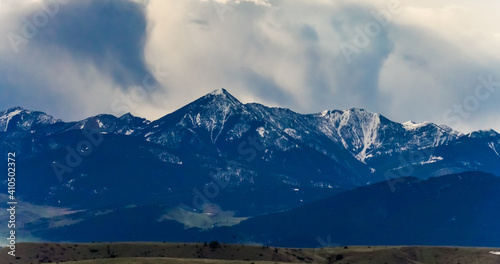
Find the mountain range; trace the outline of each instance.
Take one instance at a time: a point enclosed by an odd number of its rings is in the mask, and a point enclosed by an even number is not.
[[[410,189],[426,185],[420,183],[448,177],[473,171],[500,176],[500,135],[491,129],[464,134],[445,126],[432,123],[394,122],[382,115],[361,109],[329,110],[313,114],[300,114],[284,108],[269,107],[255,103],[243,104],[224,89],[219,89],[155,121],[151,121],[128,114],[119,117],[103,114],[72,122],[64,122],[45,113],[16,107],[0,112],[0,150],[4,153],[15,150],[17,159],[17,198],[27,205],[21,229],[25,230],[26,236],[51,240],[48,230],[56,237],[56,229],[73,231],[67,234],[78,234],[78,226],[90,223],[94,226],[110,222],[104,218],[123,214],[133,218],[129,213],[138,211],[153,216],[155,223],[172,222],[168,230],[180,234],[175,239],[201,239],[197,232],[204,230],[204,234],[229,228],[238,228],[264,216],[301,208],[350,192],[385,185],[396,200],[400,183],[415,182]],[[246,240],[263,242],[263,237],[241,231]],[[267,241],[288,244],[274,237],[266,237]],[[344,240],[347,244],[366,240]],[[316,208],[307,213],[329,209]],[[0,169],[6,169],[6,164],[1,163]],[[110,235],[108,240],[119,239]],[[348,219],[357,217],[351,214]]]

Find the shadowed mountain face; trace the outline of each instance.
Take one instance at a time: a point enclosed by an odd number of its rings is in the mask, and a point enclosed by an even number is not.
[[[30,227],[36,235],[46,240],[87,242],[95,240],[100,241],[205,241],[216,240],[231,243],[253,243],[284,247],[319,247],[353,245],[434,245],[488,247],[500,247],[500,239],[497,235],[500,231],[500,177],[475,171],[420,180],[415,178],[404,178],[392,189],[385,182],[362,187],[284,212],[254,217],[229,227],[220,226],[202,230],[197,228],[186,229],[179,223],[173,220],[158,221],[166,211],[163,206],[140,206],[132,208],[118,208],[108,211],[76,213],[69,217],[33,222]],[[65,220],[74,223],[55,227],[50,227]]]
[[[428,123],[396,123],[379,114],[369,112],[362,109],[336,110],[304,115],[287,109],[267,107],[256,103],[243,104],[225,90],[221,89],[204,96],[176,111],[152,122],[129,114],[119,117],[103,114],[75,122],[64,122],[46,114],[17,107],[0,112],[0,150],[4,153],[15,150],[17,159],[17,193],[18,199],[35,207],[51,206],[70,211],[78,209],[85,219],[94,217],[93,212],[146,205],[163,210],[180,205],[183,210],[193,213],[204,212],[208,204],[232,212],[238,217],[271,213],[291,209],[352,189],[383,181],[393,191],[401,177],[412,176],[420,179],[473,170],[500,175],[500,135],[494,131],[479,131],[464,135],[445,126]],[[191,227],[176,217],[168,216],[176,221]],[[5,169],[6,164],[1,163],[0,170]],[[64,218],[69,216],[52,215]]]
[[[432,178],[424,181],[413,178],[403,178],[393,191],[387,184],[381,183],[359,188],[313,203],[286,212],[257,217],[243,222],[229,231],[240,236],[247,236],[252,241],[290,247],[319,247],[322,240],[334,245],[432,245],[491,246],[500,247],[500,239],[497,235],[500,231],[500,178],[493,175],[476,172],[469,172]]]

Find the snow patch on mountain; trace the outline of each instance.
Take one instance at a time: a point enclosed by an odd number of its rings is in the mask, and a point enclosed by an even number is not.
[[[319,115],[319,117],[324,117],[330,112],[327,110],[322,111]]]
[[[443,160],[443,158],[439,156],[432,156],[426,161],[424,161],[420,162],[420,165],[429,164],[434,163],[438,161]]]
[[[7,113],[5,114],[0,117],[0,131],[7,131],[10,120],[15,116],[21,113],[21,110],[19,109],[17,109],[9,113]]]
[[[469,137],[473,138],[477,138],[494,137],[499,136],[499,134],[495,131],[491,129],[487,130],[482,130],[474,131],[466,135]]]
[[[301,139],[301,135],[294,129],[290,128],[286,128],[285,130],[284,128],[284,132],[290,136],[295,139]]]
[[[317,114],[316,117],[320,119],[320,124],[318,128],[321,132],[325,134],[333,140],[342,144],[342,146],[351,152],[355,158],[362,162],[374,155],[370,153],[382,145],[381,139],[379,137],[379,130],[381,130],[382,126],[379,114],[372,113],[361,109],[350,109],[343,111],[338,111],[338,110],[322,112],[321,114]]]
[[[157,156],[159,160],[164,162],[181,165],[182,163],[182,162],[179,157],[165,151],[157,150],[148,150],[152,153],[156,156]]]
[[[101,120],[97,120],[98,126],[100,128],[104,128],[105,126],[102,122]]]
[[[264,137],[265,136],[267,132],[264,127],[259,127],[255,130],[259,133],[260,137]]]
[[[499,152],[497,151],[496,146],[494,142],[489,142],[488,145],[496,154],[498,156],[500,156]]]
[[[222,88],[218,88],[220,89],[217,89],[211,92],[210,95],[217,95],[215,96],[219,95],[223,95],[224,97],[224,89]]]
[[[366,151],[369,149],[373,147],[374,148],[380,145],[378,141],[378,129],[380,126],[380,119],[378,114],[375,114],[370,120],[368,124],[364,126],[362,126],[363,132],[363,147],[361,151],[356,156],[360,161],[365,162],[365,160],[372,156]]]
[[[429,124],[431,124],[430,123],[426,121],[421,123],[416,123],[410,120],[411,121],[409,121],[402,123],[403,127],[407,130],[414,130],[420,128]]]

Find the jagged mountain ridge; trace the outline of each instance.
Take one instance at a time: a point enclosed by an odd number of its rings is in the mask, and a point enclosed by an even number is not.
[[[207,175],[210,170],[215,178],[229,183],[230,188],[274,188],[290,190],[309,188],[343,190],[399,177],[415,175],[422,178],[472,170],[478,170],[500,175],[500,136],[495,131],[480,131],[465,135],[444,126],[426,122],[418,124],[411,122],[400,124],[381,115],[360,109],[334,110],[313,114],[300,114],[284,108],[274,108],[255,103],[243,104],[224,89],[219,89],[200,98],[172,113],[152,122],[129,114],[118,117],[104,114],[73,122],[63,122],[43,113],[26,110],[18,107],[4,111],[0,117],[5,128],[0,134],[3,150],[17,149],[29,168],[34,164],[43,164],[42,173],[54,178],[51,164],[64,162],[69,146],[73,148],[86,138],[79,131],[89,130],[102,135],[106,142],[120,142],[106,147],[96,147],[96,153],[86,160],[113,160],[100,166],[111,172],[116,170],[113,166],[131,162],[129,152],[137,152],[137,167],[160,168],[147,173],[152,183],[167,174],[175,184],[156,184],[155,197],[163,197],[164,190],[185,190],[191,186],[203,186],[213,180]],[[69,168],[63,180],[77,186],[80,181],[82,195],[87,192],[109,192],[110,184],[98,179],[111,177],[103,172],[96,172],[91,162],[81,167]],[[44,188],[32,191],[42,193],[42,189],[55,190],[62,195],[73,187],[57,183],[39,182]],[[122,178],[132,181],[134,177],[131,170],[122,172]],[[228,167],[228,161],[240,164],[235,168]],[[298,201],[307,201],[310,196],[304,195]],[[99,183],[90,186],[93,178]],[[86,180],[81,175],[91,175]],[[58,201],[55,194],[52,201]]]
[[[161,141],[162,137],[156,134],[164,129],[165,123],[172,123],[173,119],[177,118],[176,124],[193,128],[202,128],[210,132],[210,141],[215,144],[224,129],[225,122],[232,116],[239,114],[246,122],[261,118],[280,129],[287,135],[295,139],[299,139],[311,132],[325,136],[341,145],[357,159],[364,162],[382,149],[435,147],[459,138],[462,134],[448,127],[428,122],[417,124],[410,121],[402,124],[393,122],[379,114],[369,112],[362,109],[357,109],[324,111],[316,114],[302,115],[288,109],[270,108],[256,103],[242,104],[224,89],[219,89],[174,112],[163,117],[153,122],[134,116],[129,113],[119,118],[109,115],[99,115],[76,122],[69,122],[70,126],[64,129],[85,129],[99,131],[104,131],[113,126],[113,133],[140,135],[161,144],[166,144],[166,140]],[[5,133],[10,121],[14,121],[19,128],[30,128],[31,124],[50,125],[62,121],[40,112],[34,112],[17,107],[1,112],[0,117],[0,127]],[[230,140],[240,136],[249,129],[240,123],[226,138]],[[19,115],[22,119],[28,116],[27,120],[19,121],[14,118]],[[397,142],[391,141],[398,135],[403,139]],[[29,113],[36,113],[36,118],[29,117]],[[101,119],[108,119],[105,125]]]
[[[63,121],[53,118],[53,117],[42,112],[26,110],[19,106],[12,108],[0,112],[0,132],[8,132],[18,130],[23,130],[27,131],[30,130],[35,129],[40,126],[54,124]]]
[[[173,148],[185,147],[185,140],[190,144],[197,144],[221,156],[221,146],[226,142],[236,142],[252,129],[256,131],[264,147],[276,146],[283,151],[289,151],[296,148],[306,147],[311,148],[348,167],[358,166],[350,156],[363,163],[373,170],[381,159],[417,149],[435,148],[447,145],[465,136],[477,138],[479,131],[464,135],[446,126],[425,122],[417,124],[410,121],[402,124],[394,122],[379,114],[366,111],[362,109],[332,110],[314,114],[299,114],[288,109],[267,107],[256,103],[243,104],[224,89],[219,89],[202,97],[180,109],[153,122],[133,116],[129,113],[119,118],[109,115],[98,115],[81,121],[65,123],[41,112],[34,112],[18,107],[4,111],[0,117],[0,128],[9,135],[7,128],[13,126],[23,130],[35,129],[29,133],[36,133],[36,127],[51,127],[46,130],[40,129],[48,133],[86,129],[96,131],[144,137],[148,141]],[[494,139],[499,134],[492,130],[484,135]],[[492,149],[496,151],[498,143],[493,140],[490,144]],[[14,132],[11,136],[18,135]]]

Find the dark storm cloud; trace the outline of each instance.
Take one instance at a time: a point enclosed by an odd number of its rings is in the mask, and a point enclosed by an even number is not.
[[[137,3],[128,1],[108,0],[81,0],[77,1],[70,1],[66,4],[60,6],[60,10],[35,38],[30,44],[33,49],[42,46],[54,46],[68,51],[78,61],[91,60],[100,71],[111,75],[116,83],[123,87],[141,84],[143,79],[148,73],[144,58],[144,48],[147,24],[144,7]]]
[[[86,116],[105,112],[113,114],[111,103],[124,93],[129,93],[134,86],[143,86],[143,78],[149,78],[148,83],[154,82],[154,75],[149,73],[144,56],[147,23],[146,19],[145,6],[132,1],[92,0],[64,1],[47,0],[27,3],[22,6],[15,2],[7,2],[7,7],[12,7],[11,17],[0,17],[3,23],[0,32],[7,37],[0,44],[0,89],[5,96],[0,97],[0,108],[4,109],[17,105],[35,110],[40,110],[66,120],[80,119]],[[47,12],[47,5],[51,5],[52,12]],[[149,102],[149,96],[143,103]]]

